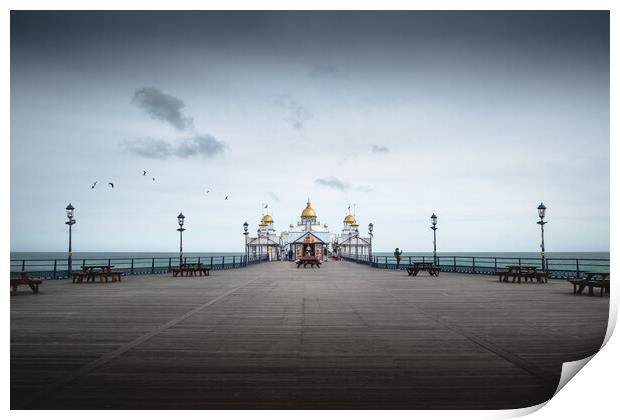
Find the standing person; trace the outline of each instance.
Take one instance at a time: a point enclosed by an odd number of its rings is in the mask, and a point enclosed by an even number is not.
[[[398,270],[400,263],[401,259],[402,251],[397,247],[394,252],[394,256],[396,260],[397,268]]]
[[[289,261],[293,261],[293,252],[291,248],[288,253],[288,257]]]

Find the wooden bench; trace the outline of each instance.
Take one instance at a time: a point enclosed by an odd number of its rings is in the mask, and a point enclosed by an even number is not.
[[[499,281],[502,282],[508,282],[508,276],[511,274],[510,271],[506,270],[501,270],[503,271],[496,271],[496,273],[499,277]]]
[[[310,265],[312,269],[315,265],[319,268],[321,263],[319,259],[315,257],[302,257],[294,263],[298,264],[297,265],[297,268],[300,268],[301,265],[303,265],[305,269],[307,265]]]
[[[580,294],[587,286],[589,296],[594,296],[594,288],[601,288],[600,295],[602,297],[605,292],[609,294],[610,284],[610,280],[599,280],[589,281],[582,279],[572,279],[568,281],[573,285],[573,294]]]
[[[81,283],[85,280],[89,281],[88,280],[90,273],[86,271],[77,271],[71,273],[72,281],[72,283]]]
[[[201,264],[189,264],[183,265],[177,268],[172,268],[173,277],[178,277],[179,275],[183,278],[184,273],[188,276],[202,275],[209,276],[210,274],[210,268],[205,266]]]
[[[10,284],[11,288],[11,296],[16,295],[18,286],[23,285],[28,285],[31,289],[34,294],[38,293],[39,289],[39,285],[42,283],[42,279],[38,278],[30,278],[27,271],[20,271],[18,272],[11,272]]]
[[[585,279],[581,279],[577,278],[568,280],[573,286],[573,294],[581,294],[584,289],[588,286],[588,293],[590,296],[594,296],[594,288],[601,288],[600,296],[602,297],[606,291],[608,294],[610,291],[610,273],[606,272],[587,272]],[[600,279],[595,279],[598,277]]]
[[[521,283],[522,278],[525,283],[529,280],[533,282],[535,278],[539,283],[544,278],[546,283],[547,274],[544,272],[538,272],[534,266],[515,265],[507,266],[507,270],[497,271],[499,278],[500,282],[508,282],[508,277],[512,277],[512,282],[519,281],[517,282]]]
[[[538,283],[548,283],[548,273],[545,271],[540,271],[542,272],[537,272],[535,276]]]
[[[107,283],[109,279],[111,282],[120,282],[121,278],[124,273],[124,271],[120,270],[109,270],[98,273],[98,275],[101,283],[105,280],[106,284]]]
[[[405,268],[409,276],[416,276],[422,270],[428,271],[429,275],[438,277],[440,269],[432,263],[422,262],[418,263],[412,263],[414,264]]]

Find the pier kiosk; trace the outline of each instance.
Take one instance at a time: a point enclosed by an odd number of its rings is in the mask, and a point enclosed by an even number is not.
[[[274,220],[272,216],[266,213],[261,219],[258,225],[257,236],[249,238],[247,246],[249,254],[255,258],[267,256],[269,260],[275,260],[279,259],[281,254],[280,249],[280,243],[277,237],[274,227]]]
[[[300,219],[295,226],[290,224],[290,230],[281,236],[281,241],[287,252],[292,251],[295,259],[305,256],[313,256],[325,261],[327,257],[328,250],[331,243],[331,236],[327,225],[322,225],[318,220],[317,215],[311,204],[310,200],[308,199],[306,206],[302,211]]]

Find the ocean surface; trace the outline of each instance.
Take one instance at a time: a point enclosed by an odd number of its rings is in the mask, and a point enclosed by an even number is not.
[[[131,258],[175,258],[179,256],[179,252],[73,252],[73,259],[108,259]],[[539,258],[541,253],[535,252],[437,252],[439,256],[449,256],[507,258]],[[551,259],[555,258],[580,259],[610,259],[610,252],[547,252],[546,257]],[[41,260],[67,259],[67,251],[64,252],[11,252],[10,255],[11,260],[21,259],[32,260],[36,259]],[[189,257],[234,256],[240,256],[244,255],[243,251],[238,252],[185,252],[184,256]],[[402,256],[432,256],[432,252],[403,252]],[[393,251],[389,252],[372,252],[376,256],[393,256]]]
[[[82,264],[101,265],[110,263],[119,268],[163,267],[178,263],[179,252],[73,252],[73,265],[74,269]],[[447,252],[438,254],[440,265],[451,265],[485,267],[503,267],[513,264],[540,265],[541,258],[538,252]],[[594,271],[610,271],[610,252],[546,252],[547,266],[551,270]],[[67,269],[67,252],[11,252],[11,270],[19,270],[23,268],[29,271],[61,271]],[[243,252],[189,252],[183,254],[187,262],[220,263],[238,261],[243,256]],[[423,258],[429,260],[433,257],[431,252],[403,252],[402,257],[403,264],[407,264],[411,261],[419,261]],[[392,252],[373,252],[379,264],[395,264],[395,260]]]

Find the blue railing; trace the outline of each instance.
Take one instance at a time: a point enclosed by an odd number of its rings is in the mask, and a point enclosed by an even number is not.
[[[598,271],[603,272],[610,272],[610,259],[586,258],[545,258],[544,267],[541,257],[493,257],[445,255],[435,257],[431,256],[402,256],[400,263],[392,256],[364,256],[358,257],[352,256],[341,256],[342,259],[356,263],[369,265],[376,268],[391,269],[404,269],[415,262],[434,262],[444,272],[449,272],[479,274],[494,274],[510,265],[529,265],[534,266],[539,270],[546,270],[550,278],[581,278],[588,272]]]
[[[111,265],[116,270],[122,270],[127,275],[135,275],[158,274],[170,272],[172,268],[178,268],[180,261],[180,257],[138,257],[136,258],[89,258],[72,260],[72,272],[80,271],[82,265]],[[41,277],[47,279],[59,279],[68,278],[68,259],[10,259],[10,272],[27,271],[32,277]],[[219,270],[239,268],[269,260],[266,255],[262,256],[226,255],[227,256],[183,257],[183,264],[201,263],[213,270]]]

